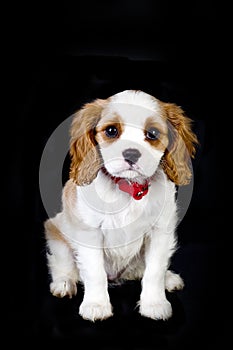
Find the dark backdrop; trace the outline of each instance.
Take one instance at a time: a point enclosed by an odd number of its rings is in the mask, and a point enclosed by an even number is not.
[[[216,148],[217,130],[215,118],[220,118],[216,109],[217,97],[222,88],[218,83],[218,77],[221,67],[219,59],[221,50],[218,9],[212,1],[171,2],[165,1],[119,1],[78,2],[73,9],[68,3],[51,8],[18,4],[9,10],[8,45],[9,59],[6,67],[10,96],[6,126],[3,131],[8,140],[4,152],[6,180],[3,185],[4,199],[4,218],[7,223],[7,246],[3,247],[11,263],[7,273],[7,280],[5,288],[7,316],[7,340],[30,345],[47,342],[68,344],[73,342],[78,348],[84,348],[84,344],[92,344],[101,349],[121,349],[125,347],[132,349],[164,349],[193,348],[197,346],[224,346],[229,337],[230,323],[224,289],[226,274],[221,264],[224,258],[224,235],[218,226],[220,215],[217,193]],[[140,89],[164,101],[178,103],[194,121],[193,126],[200,142],[193,164],[194,174],[194,188],[192,200],[185,217],[178,227],[179,248],[172,261],[172,268],[183,276],[186,285],[183,291],[167,294],[175,310],[172,319],[166,322],[149,320],[141,317],[135,308],[140,292],[140,282],[131,282],[109,290],[115,314],[111,319],[101,322],[91,323],[78,317],[78,307],[81,302],[83,293],[80,287],[77,297],[71,300],[54,298],[49,294],[44,245],[43,221],[48,217],[40,198],[39,185],[39,168],[41,156],[46,143],[54,129],[84,103],[96,98],[105,98],[124,89]],[[69,159],[65,159],[63,176],[66,180]]]

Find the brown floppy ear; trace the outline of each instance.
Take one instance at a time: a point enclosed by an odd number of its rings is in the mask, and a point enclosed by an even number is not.
[[[163,157],[162,164],[164,170],[167,175],[175,184],[180,185],[185,185],[189,184],[192,176],[191,167],[191,161],[190,157],[193,159],[196,151],[196,145],[198,145],[198,141],[196,136],[191,129],[192,120],[186,116],[184,112],[180,107],[175,104],[169,103],[162,103],[164,109],[165,109],[168,126],[169,143]]]
[[[71,162],[69,175],[77,185],[81,186],[89,184],[94,180],[101,166],[102,162],[99,150],[98,145],[95,139],[95,128],[97,124],[101,117],[101,114],[105,100],[96,99],[94,102],[85,104],[74,116],[71,126],[70,152]]]

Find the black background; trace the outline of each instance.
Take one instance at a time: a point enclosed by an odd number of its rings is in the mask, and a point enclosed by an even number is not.
[[[216,153],[218,136],[215,118],[219,118],[216,105],[222,86],[217,82],[221,68],[222,40],[219,21],[219,9],[213,1],[119,1],[78,2],[74,8],[68,2],[52,7],[18,3],[8,10],[7,31],[7,65],[3,67],[7,76],[9,91],[8,114],[2,131],[8,141],[4,143],[4,156],[6,180],[3,185],[4,199],[4,220],[7,224],[7,246],[3,248],[10,257],[5,263],[7,275],[5,288],[7,316],[7,341],[32,346],[39,343],[68,344],[83,348],[89,344],[101,349],[188,349],[200,346],[225,346],[229,338],[231,326],[228,311],[229,306],[225,292],[227,274],[224,265],[225,235],[218,226],[220,219],[220,205],[217,199],[217,170]],[[140,283],[132,282],[110,289],[110,296],[114,309],[114,316],[106,321],[92,323],[81,319],[77,312],[84,292],[79,288],[77,297],[71,299],[58,299],[50,295],[44,247],[43,222],[47,217],[39,193],[39,168],[41,156],[47,141],[54,129],[84,103],[96,98],[105,98],[124,89],[140,89],[164,101],[178,103],[194,121],[193,126],[200,142],[193,164],[194,174],[194,189],[191,203],[185,217],[178,227],[179,248],[172,261],[172,267],[185,279],[185,287],[183,291],[167,294],[173,306],[174,316],[168,321],[154,321],[141,317],[135,308],[140,292]],[[64,164],[64,181],[67,176],[68,160]]]

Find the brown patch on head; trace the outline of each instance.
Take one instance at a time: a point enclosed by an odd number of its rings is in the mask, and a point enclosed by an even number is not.
[[[158,150],[164,152],[168,144],[168,140],[167,129],[166,123],[159,122],[158,120],[153,117],[149,117],[146,121],[144,129],[145,131],[145,140]]]
[[[93,102],[85,104],[82,109],[77,112],[74,117],[71,127],[70,154],[71,158],[70,177],[80,186],[88,184],[92,182],[96,176],[102,164],[102,162],[98,146],[96,139],[96,127],[101,117],[101,113],[106,102],[107,101],[98,99]]]
[[[123,122],[120,116],[116,115],[108,119],[104,119],[97,125],[96,130],[96,139],[98,143],[98,144],[105,143],[112,143],[117,139],[120,137],[124,130],[124,127]],[[112,132],[112,137],[111,135]]]
[[[191,129],[192,120],[186,116],[183,110],[178,106],[176,104],[159,102],[161,106],[163,113],[163,117],[165,117],[167,121],[168,131],[169,143],[165,152],[161,163],[166,174],[175,184],[180,185],[185,185],[189,183],[191,179],[192,175],[191,170],[191,162],[190,157],[193,158],[195,154],[196,147],[199,143],[196,136]]]

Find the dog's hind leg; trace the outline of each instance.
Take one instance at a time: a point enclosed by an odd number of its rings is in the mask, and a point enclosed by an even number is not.
[[[53,295],[58,297],[62,297],[66,296],[71,297],[77,293],[78,271],[75,262],[72,250],[59,230],[52,221],[53,220],[49,219],[44,224],[45,229],[45,233],[47,248],[47,263],[49,271],[51,277],[50,290]]]
[[[175,290],[179,290],[183,289],[184,285],[183,279],[179,276],[181,275],[175,273],[170,270],[167,270],[165,276],[165,288],[170,292],[174,291]]]

